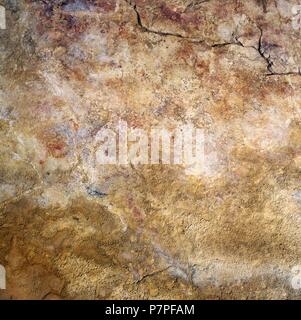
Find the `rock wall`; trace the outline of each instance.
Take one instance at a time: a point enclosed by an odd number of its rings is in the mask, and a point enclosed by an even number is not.
[[[301,262],[301,193],[300,184],[301,162],[301,76],[301,27],[299,1],[271,0],[209,0],[205,1],[177,0],[19,0],[1,0],[0,4],[6,9],[6,29],[0,30],[0,259],[7,272],[7,289],[0,291],[2,299],[299,299],[301,291],[292,285],[296,269]],[[114,129],[121,118],[131,127],[146,130],[159,126],[172,129],[188,122],[205,131],[205,165],[201,170],[180,165],[152,164],[100,165],[95,161],[97,134],[104,126]]]

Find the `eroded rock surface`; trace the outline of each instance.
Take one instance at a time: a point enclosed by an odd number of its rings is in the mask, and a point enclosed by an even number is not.
[[[296,11],[297,1],[274,0],[258,1],[113,0],[21,1],[8,0],[0,2],[6,9],[6,30],[0,30],[0,201],[0,262],[7,271],[7,290],[0,291],[1,298],[68,299],[261,299],[298,299],[301,291],[292,287],[292,267],[301,264],[301,115],[300,111],[301,97],[301,32]],[[192,176],[181,166],[157,165],[99,166],[92,160],[96,150],[95,137],[102,126],[115,123],[121,118],[131,126],[147,130],[158,124],[170,128],[189,122],[206,131],[205,153],[207,161],[206,169]]]

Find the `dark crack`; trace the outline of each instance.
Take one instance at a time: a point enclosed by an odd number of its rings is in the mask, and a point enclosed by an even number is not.
[[[263,8],[263,12],[266,13],[267,13],[267,0],[261,0],[261,3]]]
[[[281,76],[296,75],[301,76],[301,70],[299,67],[297,72],[287,72],[279,73],[275,72],[268,74],[265,75],[267,76]]]
[[[154,30],[147,27],[143,24],[140,14],[137,8],[136,4],[132,4],[131,1],[127,0],[125,0],[133,9],[135,12],[137,20],[137,24],[142,31],[154,34],[165,37],[168,36],[175,37],[187,40],[194,43],[200,43],[204,42],[203,40],[199,40],[194,38],[188,37],[185,36],[178,33],[169,32]]]
[[[235,41],[231,42],[218,43],[212,44],[208,44],[204,39],[200,39],[188,37],[178,33],[169,32],[150,29],[143,24],[140,14],[135,3],[132,3],[131,0],[125,0],[129,6],[133,9],[136,15],[137,23],[140,29],[144,32],[150,33],[165,37],[174,37],[178,38],[183,39],[189,42],[199,44],[204,44],[212,48],[216,48],[228,46],[232,45],[236,45],[240,46],[244,48],[251,48],[256,50],[265,62],[268,73],[265,74],[265,76],[276,76],[301,75],[301,70],[299,67],[297,72],[291,71],[282,73],[274,72],[273,67],[274,63],[271,58],[270,55],[266,55],[263,43],[263,32],[262,28],[256,25],[260,32],[260,34],[257,47],[253,46],[247,46],[243,45],[235,35],[232,35]],[[193,1],[186,7],[185,11],[188,9],[206,2],[211,0],[204,0],[202,1]],[[267,1],[261,1],[265,12],[266,12]]]
[[[263,42],[263,32],[262,28],[256,25],[260,32],[260,35],[258,41],[258,45],[257,47],[253,46],[246,46],[242,43],[236,38],[235,37],[236,41],[235,43],[227,43],[229,44],[227,45],[234,44],[240,45],[241,47],[248,48],[252,48],[256,50],[265,62],[268,73],[265,74],[265,76],[280,76],[297,75],[301,75],[301,71],[298,67],[298,72],[288,71],[290,72],[285,72],[281,73],[273,71],[273,67],[274,63],[271,58],[270,55],[266,56],[264,47]],[[228,44],[219,44],[221,45],[216,44],[218,45],[213,45],[213,47],[226,45]]]
[[[167,267],[163,269],[158,270],[151,273],[146,274],[141,277],[141,278],[134,282],[137,283],[135,284],[139,283],[145,279],[149,277],[151,277],[157,275],[166,271],[170,269],[172,267],[170,266]]]
[[[98,189],[92,186],[88,186],[86,189],[88,194],[91,196],[93,196],[102,198],[107,196],[107,194],[98,190]]]
[[[301,75],[300,68],[298,68],[298,72],[294,72],[292,71],[280,73],[273,71],[273,67],[274,63],[271,58],[270,55],[266,56],[263,44],[263,31],[261,27],[257,26],[260,31],[260,38],[259,36],[258,46],[257,50],[260,55],[265,61],[267,65],[267,69],[268,73],[267,72],[266,76],[278,76],[297,75]]]
[[[263,32],[262,28],[258,27],[258,28],[260,31],[260,35],[258,43],[258,46],[257,50],[260,55],[265,61],[267,65],[267,69],[269,73],[269,74],[273,74],[272,68],[273,64],[273,62],[270,57],[269,55],[268,58],[265,54],[265,51],[263,47],[263,41],[262,43],[263,36]]]

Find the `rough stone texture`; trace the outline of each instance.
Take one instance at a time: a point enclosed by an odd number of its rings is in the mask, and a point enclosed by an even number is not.
[[[197,1],[163,0],[58,0],[52,1],[9,0],[0,2],[6,8],[7,30],[0,30],[0,262],[7,270],[7,290],[0,292],[1,298],[71,299],[299,299],[301,291],[291,288],[292,267],[301,263],[301,195],[300,184],[301,162],[301,78],[299,72],[301,64],[301,31],[292,27],[292,7],[299,1],[271,0],[262,1],[222,0]],[[163,165],[97,166],[91,157],[95,152],[95,135],[104,124],[117,122],[121,118],[131,126],[146,129],[159,124],[172,128],[181,123],[190,122],[206,131],[206,157],[209,163],[204,172],[191,177],[183,167]]]

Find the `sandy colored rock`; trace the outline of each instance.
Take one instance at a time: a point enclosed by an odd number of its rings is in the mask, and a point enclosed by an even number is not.
[[[301,161],[301,122],[300,103],[301,30],[294,9],[299,1],[240,1],[118,0],[22,1],[0,0],[6,11],[6,30],[0,30],[0,261],[7,271],[7,290],[0,290],[0,298],[8,299],[300,299],[300,289],[292,287],[294,266],[301,265],[301,189],[300,185]],[[100,165],[95,162],[97,132],[104,126],[114,129],[121,118],[128,126],[147,130],[160,125],[171,130],[187,122],[204,130],[206,166],[201,170],[177,165]]]

